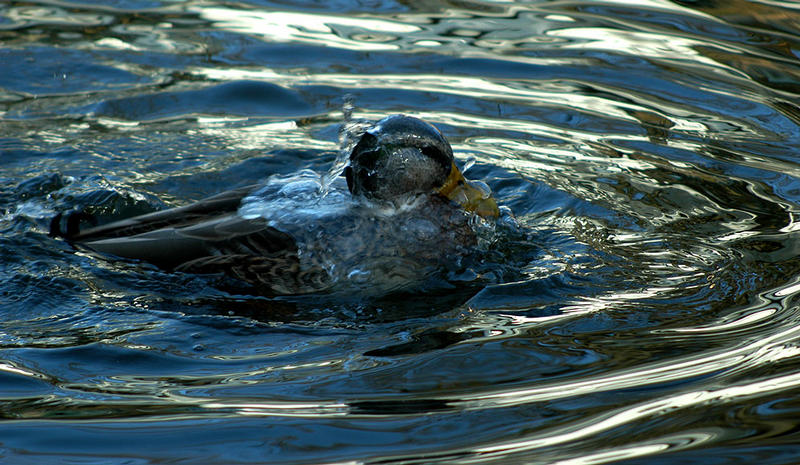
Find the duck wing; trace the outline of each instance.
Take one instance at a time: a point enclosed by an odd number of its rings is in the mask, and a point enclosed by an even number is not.
[[[169,227],[177,228],[200,223],[208,219],[237,212],[243,198],[259,187],[256,185],[249,185],[222,193],[185,206],[142,215],[98,226],[79,230],[77,223],[86,216],[78,212],[74,219],[70,216],[66,217],[67,228],[65,232],[60,231],[59,225],[61,221],[62,213],[53,219],[51,226],[51,235],[63,237],[69,241],[79,243],[99,239],[105,239],[119,237],[127,237],[150,232]]]
[[[255,186],[248,186],[211,197],[189,205],[134,217],[78,231],[73,230],[61,235],[73,244],[99,253],[146,261],[166,269],[178,269],[195,272],[211,272],[224,271],[238,259],[244,262],[253,262],[265,258],[275,261],[288,261],[282,267],[292,267],[291,262],[296,262],[297,248],[295,240],[289,235],[268,225],[264,219],[246,219],[239,216],[237,210],[243,198],[254,190]]]
[[[221,256],[286,257],[296,256],[297,247],[293,238],[287,234],[267,225],[263,219],[243,219],[234,212],[207,217],[194,217],[194,223],[176,222],[169,225],[145,232],[123,235],[119,234],[112,224],[106,226],[111,229],[108,236],[95,235],[73,239],[73,243],[100,253],[127,258],[144,260],[166,269],[186,268],[187,262],[196,262],[201,259],[212,259],[219,260]],[[119,227],[125,232],[133,229],[127,220]]]
[[[269,294],[297,294],[317,291],[330,287],[329,278],[325,270],[319,267],[301,268],[295,240],[290,235],[268,226],[263,219],[244,219],[233,213],[205,219],[195,224],[166,227],[136,235],[105,238],[94,238],[78,242],[78,245],[100,253],[147,261],[165,269],[196,274],[223,274],[246,282]]]

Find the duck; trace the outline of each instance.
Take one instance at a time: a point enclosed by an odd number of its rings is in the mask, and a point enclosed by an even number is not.
[[[435,126],[416,117],[396,114],[368,124],[352,146],[332,179],[310,170],[268,178],[264,184],[239,187],[185,206],[181,206],[82,229],[89,214],[57,215],[51,223],[51,235],[65,239],[75,247],[108,258],[113,257],[150,263],[164,270],[184,273],[222,275],[245,283],[266,295],[304,295],[314,293],[379,294],[408,289],[438,270],[457,268],[462,257],[475,250],[480,234],[476,225],[491,225],[501,213],[487,185],[466,179],[456,164],[451,145]]]

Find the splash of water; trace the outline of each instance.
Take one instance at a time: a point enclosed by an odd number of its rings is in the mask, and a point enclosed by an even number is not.
[[[322,218],[340,214],[352,207],[355,201],[339,179],[330,180],[328,185],[324,185],[325,179],[314,171],[306,169],[288,176],[271,176],[264,186],[244,199],[239,209],[239,215],[248,219],[261,217],[267,220],[271,226],[294,224],[305,224],[318,221]]]
[[[374,122],[367,120],[353,120],[353,112],[355,108],[353,95],[347,94],[344,98],[342,109],[343,115],[343,120],[338,134],[340,149],[338,154],[331,167],[322,177],[320,194],[324,196],[328,193],[335,180],[339,177],[349,162],[349,157],[350,153],[357,143],[360,138]]]

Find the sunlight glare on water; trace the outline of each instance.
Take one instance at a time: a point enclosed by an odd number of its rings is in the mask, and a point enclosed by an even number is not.
[[[0,4],[0,123],[0,266],[2,270],[0,345],[0,463],[312,463],[797,464],[800,375],[800,259],[800,167],[795,156],[800,142],[800,35],[795,4],[762,0],[699,1],[391,1],[280,2],[270,1],[33,1]],[[470,223],[479,233],[474,248],[453,247],[454,231],[435,237],[448,259],[413,267],[413,260],[385,260],[375,265],[387,278],[382,288],[354,254],[358,244],[313,240],[315,232],[339,227],[334,215],[357,205],[340,175],[357,140],[371,123],[397,112],[421,118],[442,130],[469,179],[485,183],[505,212],[496,225]],[[239,207],[240,214],[307,232],[304,251],[355,284],[344,291],[294,296],[259,295],[243,285],[89,253],[48,235],[51,217],[78,208],[102,223],[173,207],[251,183],[261,185]],[[389,229],[395,238],[431,236],[428,217]],[[330,259],[329,248],[348,252],[348,262]],[[380,239],[356,237],[379,249]]]

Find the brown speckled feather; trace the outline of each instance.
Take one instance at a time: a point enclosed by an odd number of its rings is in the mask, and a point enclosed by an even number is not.
[[[304,172],[288,178],[274,177],[264,186],[246,186],[185,206],[78,231],[77,223],[86,216],[79,213],[70,217],[57,216],[51,224],[51,232],[91,251],[150,262],[162,268],[193,273],[222,273],[254,285],[267,294],[298,294],[323,291],[380,295],[419,283],[436,271],[453,266],[476,244],[471,212],[479,209],[464,210],[473,197],[483,199],[483,191],[472,192],[454,162],[450,145],[436,128],[416,118],[392,114],[366,131],[352,150],[344,173],[348,192],[334,182],[323,190],[318,176]],[[61,220],[66,220],[66,233],[60,233]]]
[[[300,270],[295,240],[289,235],[267,225],[263,219],[248,220],[235,215],[243,197],[253,190],[253,185],[223,193],[190,205],[157,212],[90,228],[67,237],[72,243],[100,253],[147,261],[165,269],[196,273],[223,273],[261,287],[266,291],[279,294],[306,292],[324,287],[321,275],[313,270]]]

